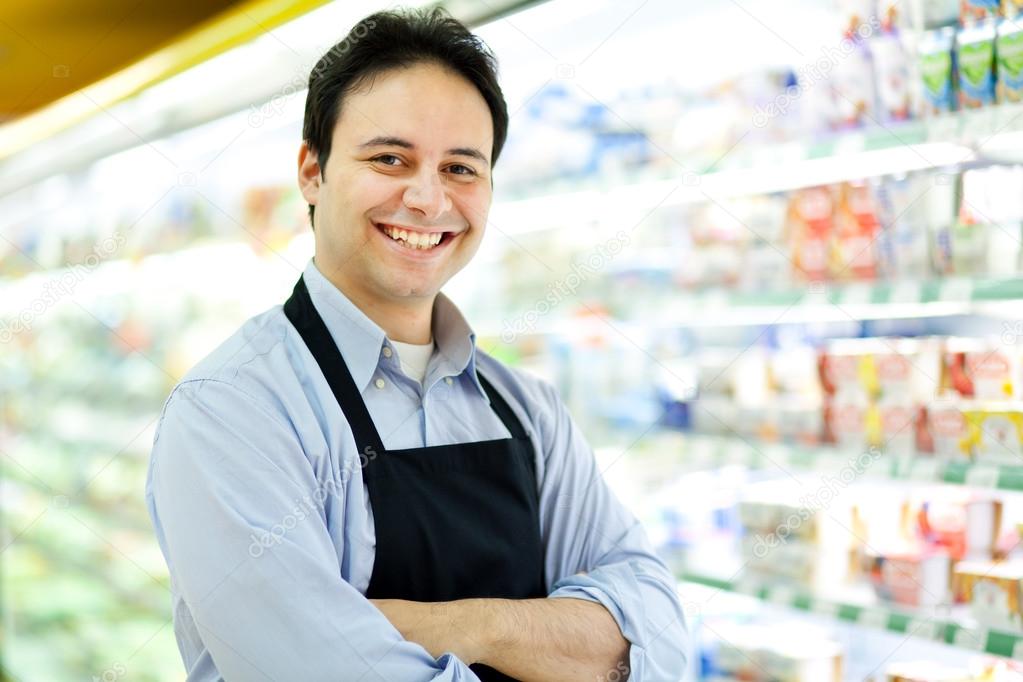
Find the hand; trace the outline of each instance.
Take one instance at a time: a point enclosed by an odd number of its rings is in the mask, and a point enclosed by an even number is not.
[[[476,663],[485,656],[487,644],[485,629],[481,625],[478,609],[474,611],[463,607],[466,602],[475,600],[430,603],[395,599],[370,599],[371,603],[378,608],[406,640],[421,644],[435,659],[450,651],[466,664]]]

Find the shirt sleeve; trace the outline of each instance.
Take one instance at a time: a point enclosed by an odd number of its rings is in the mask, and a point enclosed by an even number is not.
[[[436,660],[420,645],[406,641],[377,608],[341,577],[338,555],[329,535],[322,506],[328,495],[344,494],[320,484],[293,428],[231,384],[207,379],[180,384],[168,400],[155,438],[147,487],[147,503],[174,587],[188,607],[201,639],[222,677],[231,680],[422,680],[479,681],[463,662],[449,653]]]
[[[686,672],[688,634],[674,578],[664,563],[656,555],[639,521],[620,503],[605,482],[591,450],[553,387],[544,383],[545,400],[540,429],[546,468],[541,486],[541,523],[547,549],[545,566],[549,579],[554,581],[549,598],[579,598],[599,603],[607,608],[630,644],[629,677],[631,682],[678,682]]]

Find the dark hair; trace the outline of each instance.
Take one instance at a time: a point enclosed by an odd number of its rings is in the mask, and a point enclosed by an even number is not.
[[[385,11],[372,14],[356,24],[346,37],[322,56],[311,72],[304,116],[303,139],[317,153],[322,177],[331,151],[331,139],[344,97],[361,85],[385,71],[425,63],[436,63],[464,77],[477,88],[489,107],[493,123],[493,147],[491,153],[491,165],[495,164],[506,139],[508,124],[507,107],[497,79],[497,62],[489,48],[463,25],[440,8],[433,9]],[[314,217],[314,206],[309,205],[310,222]]]

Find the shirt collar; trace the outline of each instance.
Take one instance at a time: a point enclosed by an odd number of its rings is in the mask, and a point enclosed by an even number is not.
[[[324,322],[347,365],[357,388],[364,391],[376,372],[386,338],[384,330],[372,320],[319,271],[311,258],[302,275],[314,306]],[[466,371],[481,395],[490,402],[477,376],[475,359],[476,353],[475,334],[462,314],[449,298],[441,292],[435,299],[433,311],[432,330],[440,362],[429,370],[430,375],[441,372],[441,376],[458,375]]]
[[[432,332],[442,364],[443,375],[459,375],[466,372],[481,396],[489,403],[489,399],[479,379],[476,369],[476,335],[456,305],[443,293],[439,293],[435,298],[432,315]]]

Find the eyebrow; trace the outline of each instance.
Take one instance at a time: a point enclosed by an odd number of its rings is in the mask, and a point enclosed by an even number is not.
[[[361,148],[365,148],[381,146],[394,146],[411,150],[415,150],[415,145],[407,140],[398,137],[390,136],[377,136],[358,146]],[[475,148],[467,147],[451,148],[445,152],[449,155],[463,156],[476,159],[486,164],[490,164],[488,158],[481,152]]]

